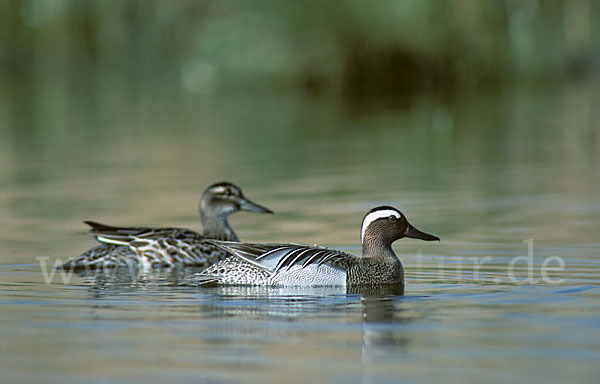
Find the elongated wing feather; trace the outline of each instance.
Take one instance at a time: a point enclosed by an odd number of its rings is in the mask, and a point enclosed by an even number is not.
[[[320,265],[327,264],[333,267],[346,270],[352,265],[358,262],[359,258],[354,255],[340,251],[323,247],[297,246],[293,251],[288,253],[280,259],[275,269],[275,273],[284,268],[290,269],[293,265],[301,265],[303,268],[309,265]]]
[[[211,243],[216,245],[230,253],[272,273],[276,273],[285,268],[288,269],[295,265],[299,265],[303,268],[309,265],[313,264],[317,265],[328,264],[333,267],[345,270],[359,261],[358,257],[341,251],[328,248],[295,244],[263,244],[245,243],[227,242],[212,240],[207,240]]]
[[[279,246],[275,244],[263,244],[243,243],[226,241],[210,240],[206,240],[209,242],[231,254],[244,260],[264,270],[272,271],[276,265],[268,262],[259,262],[258,258],[263,255],[270,255],[281,256],[280,253],[286,253],[288,248],[284,245]]]
[[[100,236],[117,240],[132,240],[136,238],[159,239],[164,238],[177,239],[204,240],[203,236],[196,232],[186,228],[166,227],[160,227],[156,228],[148,227],[125,227],[111,226],[91,221],[83,221],[91,227],[90,232],[98,238]]]

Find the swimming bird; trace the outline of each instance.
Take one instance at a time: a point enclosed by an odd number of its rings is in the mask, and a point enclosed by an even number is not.
[[[198,209],[202,225],[202,233],[185,228],[167,227],[120,227],[106,225],[91,221],[84,221],[91,227],[90,231],[101,244],[66,262],[58,268],[80,270],[137,265],[146,267],[159,266],[167,267],[177,265],[202,267],[215,263],[229,255],[226,251],[207,241],[207,239],[215,239],[236,242],[240,240],[228,223],[228,215],[241,210],[263,213],[274,213],[270,209],[249,200],[235,184],[228,182],[219,182],[209,186],[201,196]]]
[[[408,222],[404,214],[397,209],[389,206],[379,206],[369,211],[363,218],[361,231],[362,253],[361,257],[340,251],[323,247],[294,244],[262,244],[209,241],[233,255],[194,275],[194,282],[199,285],[251,285],[274,286],[313,286],[334,285],[350,287],[383,285],[399,287],[403,293],[404,281],[404,270],[401,262],[392,249],[392,242],[407,237],[428,241],[439,240],[438,237],[418,230]]]

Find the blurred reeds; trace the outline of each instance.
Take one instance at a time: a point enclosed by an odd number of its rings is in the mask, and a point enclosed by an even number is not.
[[[354,96],[408,94],[424,91],[446,91],[503,85],[509,83],[541,83],[562,80],[598,71],[599,38],[598,18],[600,3],[587,0],[518,0],[483,1],[475,0],[350,0],[242,1],[230,0],[196,1],[128,0],[114,1],[48,0],[7,0],[0,2],[0,64],[4,81],[34,81],[55,76],[72,81],[93,78],[97,83],[126,81],[201,94],[221,92],[298,90],[312,94]]]

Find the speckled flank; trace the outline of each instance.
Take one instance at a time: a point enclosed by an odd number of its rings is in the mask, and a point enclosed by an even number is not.
[[[236,257],[229,257],[209,267],[196,276],[204,279],[205,276],[209,276],[217,278],[219,283],[227,285],[269,285],[269,279],[270,275],[267,271]]]
[[[269,285],[278,286],[300,286],[304,287],[319,286],[346,286],[346,275],[345,271],[326,265],[310,265],[303,267],[300,265],[293,265],[292,267],[274,274],[269,279]]]
[[[230,257],[209,267],[196,276],[202,279],[208,276],[218,279],[219,283],[227,285],[258,285],[281,286],[328,286],[335,285],[344,286],[346,283],[345,271],[325,265],[311,265],[304,268],[298,265],[294,265],[289,269],[282,270],[276,273],[266,270],[237,257]]]

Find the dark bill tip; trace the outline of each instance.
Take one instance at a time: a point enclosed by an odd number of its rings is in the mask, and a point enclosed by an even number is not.
[[[242,210],[249,211],[260,213],[264,213],[273,214],[274,212],[270,209],[264,206],[255,203],[247,199],[245,199],[240,206],[241,211]]]
[[[440,241],[440,238],[436,236],[423,232],[415,228],[411,225],[410,224],[405,232],[405,236],[407,237],[424,240],[425,241]]]

